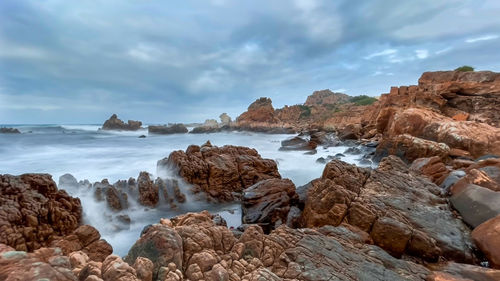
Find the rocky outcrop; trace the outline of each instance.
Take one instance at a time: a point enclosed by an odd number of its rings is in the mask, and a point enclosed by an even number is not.
[[[21,251],[32,251],[47,245],[56,236],[61,236],[69,234],[79,226],[82,216],[82,210],[80,200],[70,196],[63,190],[59,190],[49,174],[25,174],[20,176],[4,175],[0,175],[0,242]]]
[[[150,226],[144,230],[141,237],[131,250],[125,260],[131,264],[135,257],[141,255],[151,260],[155,265],[154,276],[161,276],[164,272],[190,280],[303,280],[307,281],[336,279],[343,280],[423,280],[431,273],[426,268],[408,261],[399,260],[387,254],[377,246],[368,244],[365,236],[358,232],[354,232],[348,227],[325,226],[316,230],[310,229],[295,230],[284,226],[279,227],[269,235],[265,235],[259,226],[249,226],[238,238],[225,226],[216,223],[215,217],[205,212],[200,213],[190,213],[170,220],[162,219],[161,223]],[[155,247],[147,246],[154,243]]]
[[[212,146],[209,142],[201,147],[194,145],[189,146],[185,151],[174,151],[168,157],[157,162],[160,169],[172,169],[182,178],[188,183],[192,184],[194,193],[202,191],[211,197],[221,200],[233,200],[238,197],[244,189],[262,180],[273,178],[280,178],[276,163],[272,160],[268,159],[263,159],[256,150],[245,147],[227,145],[222,147]]]
[[[411,163],[416,159],[436,156],[443,161],[447,160],[450,149],[445,143],[440,143],[423,139],[406,134],[396,135],[394,138],[384,138],[377,147],[374,157],[374,161],[379,161],[383,158],[390,155],[395,155],[401,158],[407,163]]]
[[[1,127],[0,129],[0,133],[5,134],[19,134],[21,133],[18,129],[14,128]]]
[[[431,181],[437,185],[441,185],[448,177],[451,172],[451,170],[443,163],[442,159],[438,156],[434,156],[429,158],[419,158],[414,161],[413,162],[410,167],[410,170],[416,173],[427,177]]]
[[[118,130],[131,131],[135,131],[141,128],[142,124],[142,122],[138,121],[128,120],[128,122],[126,123],[119,119],[118,118],[116,114],[113,114],[109,119],[105,121],[102,127],[102,130]]]
[[[100,238],[100,234],[97,229],[89,225],[82,225],[71,233],[63,237],[55,237],[49,246],[61,249],[64,255],[69,255],[73,252],[80,251],[86,254],[90,260],[98,262],[103,262],[105,258],[113,252],[112,246],[105,240]]]
[[[267,233],[277,225],[287,223],[288,214],[291,208],[298,203],[298,196],[295,191],[295,185],[288,179],[267,179],[257,183],[244,190],[242,198],[242,211],[243,215],[242,222],[245,224],[259,224]]]
[[[232,120],[230,116],[227,113],[223,113],[219,116],[221,123],[222,126],[227,126],[231,124]]]
[[[168,126],[162,125],[153,126],[153,125],[148,126],[148,133],[151,134],[179,134],[186,133],[189,131],[188,130],[184,124],[178,123],[180,124],[172,124]]]
[[[342,93],[335,93],[329,90],[329,89],[325,89],[327,90],[314,91],[312,95],[308,96],[304,105],[308,106],[317,105],[325,105],[329,104],[333,105],[345,103],[349,102],[350,96],[347,95]]]
[[[158,204],[159,200],[159,188],[157,184],[156,186],[151,179],[149,173],[145,172],[141,172],[137,180],[137,186],[139,194],[139,201],[142,205],[147,206],[154,207]]]
[[[428,181],[412,174],[407,166],[397,157],[391,156],[382,160],[378,169],[372,171],[361,169],[337,160],[332,160],[325,168],[322,178],[312,181],[308,193],[302,219],[305,227],[319,227],[323,225],[338,225],[342,223],[348,223],[368,233],[375,243],[397,257],[403,254],[415,256],[430,261],[435,261],[441,256],[458,261],[473,261],[473,255],[470,249],[474,247],[468,229],[459,219],[455,218],[445,199],[440,197],[440,188]]]
[[[500,270],[496,270],[489,268],[467,264],[464,264],[452,262],[448,262],[448,263],[433,265],[432,268],[434,270],[432,274],[427,277],[427,281],[467,281],[472,280],[493,281],[500,280]]]

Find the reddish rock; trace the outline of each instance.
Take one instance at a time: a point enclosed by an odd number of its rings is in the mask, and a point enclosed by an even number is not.
[[[426,280],[429,281],[472,281],[476,280],[493,281],[500,280],[500,270],[496,270],[489,268],[467,264],[463,264],[452,262],[447,262],[449,263],[433,265],[432,268],[434,270],[431,275],[428,276]]]
[[[432,141],[426,140],[406,134],[398,135],[392,138],[386,138],[381,141],[377,147],[374,157],[375,161],[379,161],[383,158],[389,155],[396,155],[406,162],[410,163],[419,158],[423,158],[436,156],[444,161],[447,159],[450,149],[445,143],[439,143]]]
[[[139,195],[139,203],[145,206],[154,207],[158,204],[159,198],[159,188],[150,178],[149,173],[145,172],[141,172],[137,180],[137,183]]]
[[[9,245],[17,250],[32,251],[43,246],[47,246],[54,236],[69,234],[79,226],[82,215],[82,210],[80,200],[70,196],[63,190],[58,190],[50,175],[44,174],[25,174],[20,176],[0,175],[0,242]]]
[[[481,224],[472,231],[472,238],[481,251],[484,253],[493,268],[500,269],[500,215],[488,220]]]
[[[442,161],[441,157],[436,156],[429,158],[417,158],[411,165],[409,169],[417,173],[425,176],[431,180],[431,181],[437,185],[441,185],[447,177],[451,171],[446,166]]]
[[[201,148],[194,146],[189,146],[186,152],[180,151],[175,151],[170,154],[168,158],[158,161],[158,167],[164,169],[164,167],[173,168],[187,182],[193,185],[195,192],[203,191],[212,197],[221,200],[232,200],[236,197],[246,188],[262,180],[273,178],[280,178],[276,163],[272,160],[268,159],[264,159],[258,154],[256,150],[245,147],[228,145],[221,147],[206,145]]]

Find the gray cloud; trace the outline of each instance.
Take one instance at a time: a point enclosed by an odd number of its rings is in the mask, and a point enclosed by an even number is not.
[[[31,0],[25,1],[5,0],[0,3],[0,123],[98,123],[115,111],[125,119],[131,118],[151,122],[197,121],[218,116],[223,110],[234,116],[240,113],[257,97],[270,96],[276,105],[302,103],[312,91],[325,88],[342,89],[349,94],[363,94],[378,95],[389,90],[390,85],[414,84],[423,70],[451,69],[467,63],[481,69],[498,70],[500,34],[500,4],[494,0],[478,2],[470,0],[432,1],[402,1],[392,0],[370,1],[333,1],[321,0],[265,1],[191,0],[172,3],[161,1],[143,1],[139,2],[110,0],[93,1]]]

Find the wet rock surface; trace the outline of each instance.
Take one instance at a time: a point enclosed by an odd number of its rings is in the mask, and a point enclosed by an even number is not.
[[[18,129],[14,128],[1,127],[0,130],[0,134],[19,134],[21,133]]]
[[[262,180],[273,178],[281,178],[275,162],[269,159],[264,159],[258,154],[256,150],[244,147],[227,145],[222,147],[216,147],[208,143],[200,147],[195,145],[189,146],[186,151],[175,151],[170,154],[168,158],[158,161],[158,165],[159,169],[167,169],[171,168],[177,171],[178,175],[188,183],[192,184],[195,193],[202,191],[214,198],[225,201],[232,200],[239,197],[242,191],[246,188]]]

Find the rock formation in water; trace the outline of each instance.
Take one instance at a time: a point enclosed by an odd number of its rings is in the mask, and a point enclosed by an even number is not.
[[[109,119],[105,121],[102,127],[102,130],[116,130],[131,131],[135,131],[140,129],[142,125],[142,122],[138,121],[130,120],[126,123],[119,119],[118,118],[116,114],[113,114]]]
[[[148,126],[148,133],[151,134],[179,134],[186,133],[189,131],[188,130],[184,124],[172,124],[168,126],[162,125],[152,125]]]
[[[263,159],[256,150],[245,147],[227,145],[221,147],[213,146],[208,142],[201,146],[191,145],[184,151],[174,151],[168,157],[158,161],[158,165],[159,169],[172,169],[183,179],[188,183],[193,185],[193,191],[196,193],[203,191],[211,197],[224,201],[233,200],[239,197],[244,189],[262,180],[273,178],[280,178],[276,163],[272,160],[268,159]]]
[[[0,133],[5,134],[19,134],[21,133],[18,129],[14,128],[1,127],[0,129]]]

